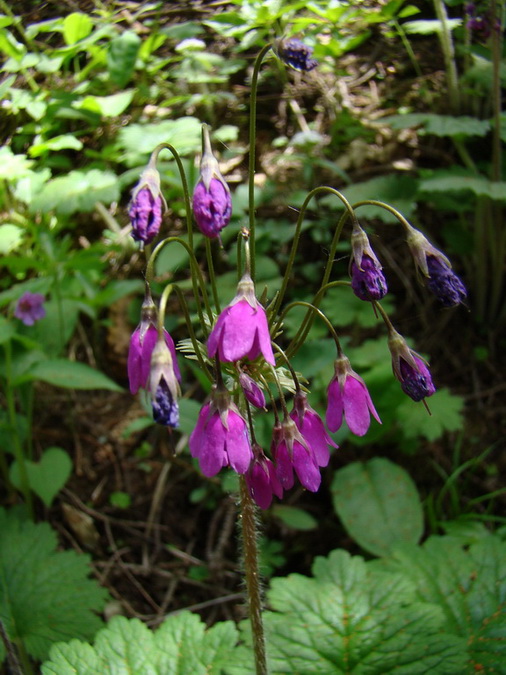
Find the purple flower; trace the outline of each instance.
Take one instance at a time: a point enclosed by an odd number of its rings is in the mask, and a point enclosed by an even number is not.
[[[190,452],[193,457],[198,458],[202,473],[208,477],[215,476],[223,466],[231,466],[238,474],[243,474],[247,471],[253,457],[246,422],[230,399],[228,392],[215,385],[211,397],[211,401],[203,406],[200,412],[196,427],[190,436],[189,443]]]
[[[467,292],[465,287],[461,280],[453,271],[444,258],[432,255],[427,255],[427,266],[429,274],[427,285],[432,292],[445,307],[452,307],[464,302],[467,297]]]
[[[241,372],[239,376],[239,383],[242,388],[245,397],[254,407],[264,409],[266,404],[264,394],[258,383],[245,372]]]
[[[387,294],[387,284],[379,262],[368,255],[364,253],[361,263],[361,268],[354,262],[351,263],[351,286],[356,296],[360,299],[365,301],[380,300]]]
[[[394,374],[400,383],[402,390],[416,402],[434,394],[436,389],[433,383],[431,375],[426,363],[417,353],[409,348],[403,337],[391,327],[389,334],[388,342],[392,357],[392,366]]]
[[[275,366],[275,360],[272,348],[266,314],[264,308],[256,299],[254,285],[249,275],[245,274],[239,283],[237,293],[234,299],[221,313],[208,339],[207,347],[209,356],[213,357],[217,354],[221,362],[233,362],[245,358],[253,360],[261,354],[268,363]]]
[[[304,392],[299,391],[295,394],[294,403],[294,408],[290,414],[291,419],[294,421],[301,435],[312,450],[316,463],[320,467],[326,467],[330,458],[329,446],[338,448],[334,441],[328,436],[321,418],[312,408],[308,403],[307,396]]]
[[[273,46],[273,50],[278,57],[287,65],[296,70],[301,71],[310,71],[315,68],[318,64],[316,60],[311,58],[314,49],[295,38],[277,40]]]
[[[351,238],[352,248],[352,254],[350,264],[351,285],[356,296],[360,299],[366,301],[380,300],[385,296],[388,290],[386,281],[382,271],[382,266],[376,255],[371,247],[366,233],[356,220],[354,224]]]
[[[130,204],[129,211],[132,227],[131,235],[135,241],[141,242],[148,245],[158,234],[162,220],[162,197],[159,195],[155,197],[148,187],[144,187],[136,193]]]
[[[131,337],[128,354],[127,367],[130,390],[132,394],[136,394],[140,388],[146,389],[151,368],[151,358],[157,339],[158,332],[157,327],[157,311],[148,287],[141,310],[141,321]],[[174,371],[177,379],[181,381],[181,375],[178,366],[174,341],[168,332],[164,328],[163,333],[165,342],[171,353]]]
[[[193,209],[195,220],[202,234],[210,238],[218,237],[222,229],[229,223],[232,211],[231,197],[229,188],[221,173],[218,162],[212,151],[208,125],[202,125],[202,143],[203,149],[200,167],[200,176],[193,194]]]
[[[253,445],[254,458],[245,476],[246,483],[251,496],[261,509],[266,509],[271,505],[273,494],[281,499],[283,494],[283,489],[277,477],[274,465],[271,460],[267,458],[258,444]]]
[[[180,394],[180,390],[175,371],[171,350],[167,345],[164,335],[158,336],[151,357],[151,367],[148,382],[148,388],[151,395],[152,402],[153,418],[157,423],[174,428],[179,427],[179,409],[177,400]]]
[[[25,325],[30,326],[34,325],[35,322],[45,317],[46,315],[46,311],[43,305],[45,298],[41,293],[33,293],[26,291],[18,300],[14,312],[14,316],[22,321]]]
[[[217,178],[211,178],[208,188],[202,179],[197,184],[193,196],[193,209],[195,220],[202,234],[210,238],[214,238],[218,236],[223,228],[229,223],[232,211],[232,206],[230,193],[226,184]]]
[[[312,492],[316,492],[319,488],[321,481],[321,477],[314,451],[298,429],[296,423],[288,417],[283,420],[282,424],[274,429],[272,452],[276,467],[276,474],[282,486],[286,491],[294,486],[294,469],[302,486]]]
[[[467,296],[466,288],[457,275],[453,272],[451,264],[447,257],[440,251],[433,246],[421,232],[410,226],[407,242],[412,254],[417,268],[429,288],[445,307],[451,307],[463,303]]]
[[[369,430],[371,413],[381,425],[380,420],[363,379],[352,369],[348,357],[340,356],[335,362],[335,374],[330,383],[327,391],[328,403],[326,415],[326,421],[328,429],[333,432],[337,431],[341,426],[344,418],[351,432],[358,436],[363,436]]]

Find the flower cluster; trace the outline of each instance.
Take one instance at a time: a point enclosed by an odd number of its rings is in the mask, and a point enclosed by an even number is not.
[[[143,389],[150,398],[154,421],[172,429],[179,425],[180,374],[174,341],[164,327],[165,305],[172,286],[165,288],[158,308],[154,303],[150,289],[156,254],[168,242],[179,240],[190,257],[192,282],[203,340],[197,339],[187,306],[184,310],[191,339],[180,347],[191,354],[211,383],[210,395],[202,404],[196,425],[189,437],[189,451],[206,477],[213,477],[226,466],[241,475],[252,499],[264,510],[295,485],[296,478],[307,491],[316,492],[322,483],[321,470],[330,462],[331,450],[339,448],[330,433],[366,435],[373,419],[382,424],[364,380],[352,367],[341,346],[337,332],[318,305],[323,293],[342,280],[328,283],[331,269],[329,265],[313,303],[291,303],[308,306],[308,313],[295,338],[282,350],[280,338],[287,308],[279,314],[297,248],[305,205],[298,219],[298,229],[282,288],[270,305],[265,305],[264,294],[258,299],[254,281],[254,227],[242,228],[237,245],[241,267],[236,294],[224,309],[213,314],[200,261],[185,240],[172,237],[162,240],[149,256],[146,274],[147,282],[140,323],[132,335],[128,357],[128,376],[132,395]],[[381,315],[387,327],[393,372],[404,392],[416,402],[434,395],[435,388],[428,365],[393,327],[380,302],[389,291],[383,267],[354,211],[341,194],[332,188],[320,187],[339,196],[348,206],[344,218],[352,218],[350,269],[351,289],[360,300],[373,304],[376,317]],[[212,149],[209,126],[203,125],[200,173],[191,199],[183,179],[189,231],[194,221],[206,241],[208,272],[216,304],[218,300],[210,239],[222,246],[220,235],[232,216],[232,196]],[[314,318],[320,316],[326,323],[336,344],[337,355],[328,387],[325,420],[310,406],[302,377],[292,367],[291,358],[304,341]],[[466,302],[466,289],[446,257],[399,215],[417,271],[426,286],[446,308]],[[165,205],[155,164],[160,150],[173,147],[163,143],[155,149],[132,195],[129,211],[133,238],[143,248],[158,237]],[[316,65],[311,48],[294,38],[282,38],[273,45],[277,57],[298,71],[311,71]],[[254,414],[270,410],[274,418],[269,452],[258,443],[255,435]],[[16,308],[16,315],[27,323],[39,317],[32,297],[32,308]],[[285,392],[293,393],[293,406],[290,411]],[[329,257],[330,266],[336,252],[337,236]],[[185,305],[185,293],[178,288],[178,299]],[[250,214],[254,225],[254,205],[250,204]],[[250,175],[250,196],[255,186]]]

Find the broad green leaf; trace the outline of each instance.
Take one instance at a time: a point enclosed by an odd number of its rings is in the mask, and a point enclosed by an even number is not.
[[[114,38],[109,44],[107,56],[107,65],[110,78],[112,82],[122,88],[127,84],[132,77],[134,70],[138,52],[141,44],[141,40],[135,32],[127,30],[120,35]]]
[[[88,15],[80,12],[73,12],[65,17],[63,21],[63,36],[66,44],[70,46],[87,37],[91,33],[93,26],[92,21]]]
[[[196,117],[184,117],[176,120],[165,120],[156,124],[132,124],[119,130],[118,140],[119,146],[137,157],[150,154],[155,146],[163,142],[172,144],[182,156],[199,151],[201,140],[201,123]]]
[[[0,345],[6,342],[12,338],[16,331],[13,323],[2,316],[0,316]]]
[[[489,535],[472,544],[467,551],[460,543],[449,537],[432,537],[421,547],[407,545],[395,551],[392,558],[378,561],[378,565],[391,571],[400,571],[415,584],[418,599],[438,605],[444,613],[447,629],[466,639],[470,661],[468,672],[505,672],[493,669],[506,662],[506,544],[497,537]]]
[[[101,612],[107,596],[106,590],[98,586],[96,582],[87,578],[90,572],[89,556],[77,554],[73,551],[57,551],[57,537],[47,523],[34,524],[16,511],[7,512],[0,508],[0,617],[10,640],[14,642],[20,640],[33,658],[41,660],[46,658],[51,645],[55,642],[77,637],[84,640],[90,639],[102,624],[95,612]]]
[[[235,647],[239,636],[233,622],[221,622],[208,630],[198,616],[186,611],[170,617],[153,633],[137,619],[113,618],[106,628],[98,633],[93,648],[74,639],[67,644],[54,645],[50,653],[50,660],[42,665],[42,675],[88,675],[108,672],[120,674],[151,675],[165,674],[192,675],[220,675],[228,672],[229,663],[245,664],[248,669],[244,673],[253,672],[252,659],[244,649]]]
[[[68,149],[75,150],[77,151],[82,149],[83,143],[72,134],[63,134],[65,135],[56,136],[46,141],[31,146],[29,150],[29,155],[32,157],[38,157],[49,151],[58,151]]]
[[[196,425],[201,405],[192,399],[182,398],[179,402],[180,415],[179,426],[182,433],[191,434]]]
[[[506,182],[498,182],[491,181],[483,177],[457,175],[453,175],[446,173],[442,173],[430,178],[425,179],[420,182],[419,188],[422,193],[445,192],[457,192],[470,191],[476,195],[489,197],[495,200],[502,201],[506,201]]]
[[[47,507],[50,507],[56,495],[66,483],[72,471],[72,462],[67,452],[58,447],[54,447],[46,450],[38,462],[26,461],[25,464],[29,485],[31,490],[40,497]],[[22,486],[20,475],[20,468],[16,460],[10,467],[10,481],[20,490]]]
[[[391,552],[398,544],[408,542],[417,544],[423,532],[423,511],[417,490],[410,476],[399,466],[383,458],[375,458],[366,463],[355,462],[336,472],[331,487],[334,507],[349,535],[365,550],[376,555],[385,555]]]
[[[442,21],[435,19],[431,20],[415,20],[403,23],[403,29],[409,34],[417,34],[426,35],[443,32]],[[462,24],[462,19],[448,19],[446,22],[448,29],[452,30],[458,27]]]
[[[5,255],[14,250],[19,246],[22,241],[24,232],[23,229],[16,225],[9,223],[0,225],[0,254]]]
[[[31,379],[44,381],[55,386],[81,390],[98,389],[102,389],[119,392],[124,390],[104,374],[83,363],[75,362],[63,359],[54,359],[41,362],[35,365],[29,374]]]
[[[10,181],[14,181],[30,173],[31,171],[30,167],[33,165],[33,161],[28,159],[25,155],[20,154],[14,155],[8,146],[4,146],[0,148],[0,179]]]
[[[468,116],[457,116],[441,115],[433,113],[410,113],[412,114],[398,115],[387,117],[381,119],[381,124],[387,124],[396,129],[403,129],[423,125],[424,131],[441,137],[470,136],[478,136],[483,137],[490,131],[491,125],[489,121],[483,120]]]
[[[121,115],[129,106],[133,98],[134,90],[131,89],[107,96],[87,96],[81,101],[75,103],[73,107],[80,110],[88,110],[99,114],[105,117],[115,117]]]
[[[353,674],[382,675],[393,672],[403,675],[456,675],[463,672],[465,660],[465,641],[444,631],[444,614],[439,607],[425,602],[417,602],[413,587],[401,574],[383,573],[379,570],[372,569],[359,557],[352,557],[344,551],[333,551],[327,559],[317,558],[313,567],[314,579],[293,574],[284,579],[275,578],[268,594],[269,603],[274,611],[264,613],[266,632],[269,637],[268,650],[271,675],[292,674],[348,675]]]
[[[92,211],[97,201],[108,204],[119,199],[119,192],[118,179],[113,173],[96,169],[92,169],[88,171],[73,170],[67,175],[50,180],[42,188],[40,192],[35,195],[31,205],[32,211],[50,212],[54,210],[58,213],[65,214],[70,214],[76,211]]]
[[[442,388],[426,401],[431,411],[429,415],[424,406],[416,403],[406,397],[397,408],[396,416],[406,438],[413,438],[421,436],[431,441],[441,437],[445,431],[457,431],[463,428],[463,420],[462,413],[464,406],[464,401],[463,397],[453,394],[447,389]]]

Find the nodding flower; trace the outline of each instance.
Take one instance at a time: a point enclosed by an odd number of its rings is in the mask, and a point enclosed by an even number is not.
[[[275,467],[273,463],[264,453],[262,449],[258,444],[253,444],[253,459],[245,476],[246,483],[249,491],[252,498],[261,509],[267,509],[271,503],[274,494],[280,499],[283,497],[283,488],[276,474]]]
[[[388,291],[387,284],[383,273],[381,264],[369,243],[367,235],[358,222],[354,222],[351,240],[352,246],[352,255],[350,263],[351,286],[356,296],[360,299],[366,301],[380,300],[385,296]]]
[[[165,203],[160,191],[160,176],[158,171],[151,162],[142,173],[139,181],[132,193],[132,198],[129,207],[129,214],[132,226],[132,230],[131,235],[134,240],[141,243],[141,247],[152,242],[159,232],[162,220],[162,211]]]
[[[148,389],[151,395],[152,402],[153,418],[157,423],[174,428],[179,427],[179,413],[178,398],[180,394],[180,390],[175,371],[171,350],[167,345],[164,335],[159,334],[151,355],[151,367],[148,382]]]
[[[433,383],[431,374],[425,361],[414,351],[410,349],[402,336],[391,328],[388,340],[389,347],[392,357],[392,366],[394,374],[400,383],[403,391],[415,401],[418,402],[434,394],[436,389]]]
[[[305,44],[296,38],[283,38],[276,40],[273,44],[273,50],[277,57],[290,67],[296,70],[308,72],[312,70],[318,65],[318,61],[312,58],[313,48]]]

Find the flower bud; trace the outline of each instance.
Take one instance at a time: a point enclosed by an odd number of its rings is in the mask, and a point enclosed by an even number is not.
[[[395,377],[399,380],[402,390],[416,402],[434,394],[436,390],[432,380],[432,377],[425,361],[414,351],[410,349],[402,336],[391,328],[388,340],[389,348],[392,355],[392,366]]]
[[[27,326],[32,326],[37,321],[45,317],[46,315],[46,311],[43,305],[45,298],[41,293],[33,293],[26,291],[18,300],[14,312],[14,316],[22,321]]]
[[[311,58],[314,49],[295,38],[283,38],[275,41],[273,45],[273,50],[276,55],[281,60],[287,65],[296,70],[308,72],[315,68],[319,64],[316,60]]]
[[[385,278],[382,271],[382,267],[379,261],[370,245],[367,235],[356,221],[353,228],[351,240],[352,246],[352,254],[350,266],[351,282],[352,288],[356,296],[360,299],[366,301],[380,300],[385,296],[388,290]]]
[[[154,347],[151,358],[151,367],[148,385],[152,400],[153,418],[157,423],[174,428],[179,427],[179,409],[177,401],[180,394],[180,390],[174,369],[174,364],[171,352],[162,333],[158,336],[157,341]]]
[[[129,208],[129,215],[131,220],[132,228],[131,236],[143,246],[150,243],[158,234],[162,220],[162,216],[163,198],[160,192],[160,177],[158,172],[154,166],[148,165],[141,175],[139,182],[134,190],[132,194],[132,199]]]

